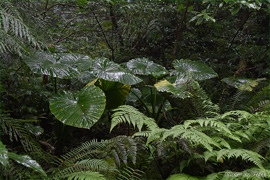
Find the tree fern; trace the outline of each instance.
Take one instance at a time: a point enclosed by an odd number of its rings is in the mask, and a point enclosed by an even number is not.
[[[1,22],[0,26],[1,26],[2,37],[3,41],[1,41],[1,53],[13,52],[17,53],[21,56],[25,53],[30,51],[25,47],[27,43],[32,45],[35,47],[40,47],[40,43],[33,37],[31,31],[28,26],[24,23],[19,13],[16,9],[12,4],[12,3],[8,1],[4,1],[2,2],[1,3],[1,8],[0,12],[1,16],[0,22]]]

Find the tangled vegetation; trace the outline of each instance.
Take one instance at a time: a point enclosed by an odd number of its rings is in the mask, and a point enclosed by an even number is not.
[[[47,1],[1,1],[0,21],[1,31],[1,138],[0,145],[1,179],[29,179],[108,180],[115,179],[119,180],[162,179],[172,180],[201,179],[266,179],[270,178],[269,155],[269,53],[269,0],[263,0],[222,0],[218,1],[212,0],[196,1],[192,0],[164,1],[103,0],[99,1],[78,0],[70,1]]]

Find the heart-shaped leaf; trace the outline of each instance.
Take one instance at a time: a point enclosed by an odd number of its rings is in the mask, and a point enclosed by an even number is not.
[[[74,95],[70,92],[63,92],[65,94],[57,95],[50,100],[50,109],[57,119],[63,123],[72,126],[82,128],[90,129],[99,119],[104,111],[106,99],[104,93],[100,88],[93,86],[87,86],[82,89],[76,94]]]
[[[151,61],[146,58],[137,58],[130,60],[127,64],[127,68],[133,72],[133,73],[141,75],[151,75],[157,78],[165,75],[169,73],[164,67]]]
[[[92,71],[96,77],[109,81],[118,82],[125,84],[132,85],[140,83],[142,80],[127,70],[123,68],[119,65],[105,58],[96,58],[95,61]]]
[[[181,79],[185,79],[192,78],[192,79],[200,81],[201,80],[210,79],[215,77],[218,76],[213,69],[209,67],[204,64],[197,62],[185,59],[180,59],[182,60],[175,60],[173,63],[173,65],[175,69],[171,71],[171,74],[181,78]],[[177,79],[179,79],[178,77]]]

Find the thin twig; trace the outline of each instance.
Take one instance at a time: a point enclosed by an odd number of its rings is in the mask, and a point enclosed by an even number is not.
[[[181,30],[183,25],[183,23],[185,19],[189,5],[190,2],[188,1],[186,6],[185,11],[179,26],[177,32],[177,38],[174,46],[173,55],[171,63],[171,70],[173,67],[173,62],[175,59],[177,47],[180,37]]]

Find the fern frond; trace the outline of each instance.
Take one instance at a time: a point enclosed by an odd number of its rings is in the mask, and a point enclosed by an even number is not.
[[[229,111],[225,113],[221,116],[221,119],[225,119],[226,121],[226,119],[230,120],[234,120],[236,116],[237,117],[241,117],[241,119],[247,119],[251,117],[252,115],[249,113],[245,111],[237,110],[233,111]],[[230,117],[231,116],[233,117]]]
[[[137,144],[132,137],[124,136],[117,136],[117,137],[107,140],[106,141],[106,151],[109,152],[113,151],[113,156],[115,159],[118,165],[120,166],[120,159],[125,163],[123,164],[127,164],[128,160],[129,157],[134,165],[136,163],[137,149]]]
[[[94,158],[100,154],[102,154],[104,151],[104,149],[106,146],[104,142],[98,142],[97,140],[94,140],[84,143],[80,146],[72,150],[64,155],[61,156],[61,157],[65,163],[74,163],[80,160],[91,158]]]
[[[264,169],[263,165],[261,160],[264,160],[264,157],[255,152],[244,149],[223,149],[217,152],[217,160],[221,159],[219,158],[223,158],[223,159],[227,157],[228,159],[232,158],[236,158],[240,157],[244,160],[245,160],[249,161],[253,163],[257,166],[262,169]]]
[[[68,180],[106,180],[106,178],[104,177],[105,176],[97,172],[87,171],[82,171],[80,172],[76,172],[69,174],[65,176],[60,177],[63,178],[68,178]]]
[[[192,127],[191,125],[195,124],[199,124],[202,127],[210,127],[214,128],[218,131],[220,132],[221,131],[225,132],[229,134],[231,134],[231,132],[226,126],[223,122],[219,121],[218,122],[218,118],[206,118],[208,119],[203,119],[189,120],[185,121],[184,126],[186,127],[184,128]]]
[[[222,146],[228,148],[226,149],[231,149],[231,147],[229,143],[224,139],[220,137],[216,136],[212,137],[212,138],[214,141]]]
[[[212,140],[211,137],[208,136],[204,133],[199,131],[194,128],[187,129],[182,125],[177,125],[164,132],[163,139],[163,140],[167,138],[169,136],[173,136],[173,138],[179,136],[182,138],[186,139],[190,142],[196,145],[200,145],[204,147],[210,151],[214,150],[213,149],[211,145],[213,145],[217,147],[219,147],[219,144]]]
[[[213,117],[217,116],[220,109],[219,109],[218,105],[215,105],[209,98],[206,92],[201,88],[199,83],[198,82],[193,80],[191,84],[192,88],[193,88],[191,93],[195,95],[193,96],[192,96],[191,100],[194,106],[197,113],[197,116],[202,117]]]
[[[264,139],[258,143],[254,145],[253,144],[252,151],[259,153],[263,150],[261,149],[265,149],[264,148],[269,150],[270,147],[269,142],[269,135],[268,137]]]
[[[135,108],[131,106],[127,105],[123,105],[121,106],[120,106],[116,109],[112,111],[116,112],[112,115],[112,122],[110,131],[112,131],[112,130],[117,124],[124,123],[132,124],[134,128],[137,127],[138,127],[139,132],[140,132],[144,124],[149,128],[153,128],[158,127],[153,119],[146,116]]]
[[[13,142],[13,140],[17,141],[19,140],[26,151],[40,151],[41,149],[40,145],[27,129],[25,128],[24,124],[27,123],[31,123],[36,122],[35,120],[31,120],[15,119],[11,117],[7,114],[1,114],[1,125],[3,133],[9,135],[10,141]]]
[[[258,103],[263,102],[265,100],[269,100],[269,94],[270,86],[265,86],[267,87],[262,88],[258,93],[254,95],[248,103],[247,105],[247,109],[252,109],[254,110],[250,112],[255,112],[257,111],[253,111],[257,108]]]
[[[231,180],[237,179],[242,180],[259,180],[266,179],[270,177],[270,170],[268,169],[264,169],[255,167],[253,168],[247,169],[243,171],[239,172],[232,171],[228,170],[221,172],[217,173],[222,176],[218,176],[220,177],[224,176],[223,177],[222,179]],[[212,176],[210,176],[208,174],[207,178]]]
[[[1,19],[0,18],[1,23],[2,39],[5,39],[4,40],[1,44],[1,52],[3,53],[7,53],[8,51],[12,51],[18,53],[21,57],[23,52],[28,52],[27,47],[26,49],[27,44],[31,44],[35,47],[41,48],[41,44],[34,38],[30,29],[23,21],[21,17],[19,12],[17,10],[12,4],[11,2],[7,1],[2,1],[0,5],[1,5],[0,15]]]
[[[144,173],[143,171],[136,169],[134,169],[130,167],[125,167],[124,170],[120,171],[120,175],[119,173],[117,180],[140,180]]]

